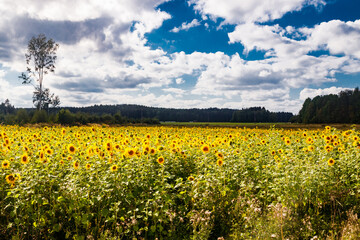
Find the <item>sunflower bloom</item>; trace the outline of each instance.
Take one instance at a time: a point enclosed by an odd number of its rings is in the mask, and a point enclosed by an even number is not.
[[[162,156],[158,158],[157,161],[161,166],[164,162],[165,161],[163,157]]]
[[[88,171],[91,167],[91,166],[88,162],[88,165],[87,163],[85,167]]]
[[[207,145],[203,145],[201,149],[203,153],[208,153],[210,150],[209,146]]]
[[[10,184],[14,184],[16,180],[16,176],[15,178],[14,174],[9,174],[11,175],[7,175],[5,179],[6,179],[6,182]]]
[[[5,169],[9,168],[10,164],[8,160],[4,160],[2,163],[2,168]]]
[[[222,153],[219,152],[216,154],[218,158],[223,159],[223,157],[224,157]]]
[[[40,161],[41,161],[45,158],[45,154],[42,150],[39,154]]]
[[[329,166],[333,166],[335,164],[335,160],[332,158],[331,157],[328,161],[328,164]]]
[[[137,152],[133,149],[128,149],[127,151],[127,155],[130,157],[134,157],[136,153]]]
[[[216,163],[218,166],[222,166],[224,162],[223,161],[222,159],[218,159]]]
[[[80,165],[78,161],[74,161],[73,164],[74,169],[78,170],[76,169],[78,169]]]
[[[118,170],[118,166],[115,164],[114,166],[113,164],[110,168],[111,171],[114,172]]]
[[[23,154],[21,157],[21,163],[25,164],[29,163],[29,158],[27,154]]]
[[[69,144],[67,148],[69,153],[71,154],[75,154],[76,150],[75,146],[71,144]]]
[[[53,150],[49,148],[47,149],[46,150],[46,154],[48,155],[52,155],[53,154]]]

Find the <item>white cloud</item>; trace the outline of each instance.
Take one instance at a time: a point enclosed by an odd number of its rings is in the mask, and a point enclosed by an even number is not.
[[[322,88],[317,89],[305,88],[300,92],[300,100],[305,100],[308,98],[313,98],[317,96],[327,95],[331,94],[335,94],[336,95],[342,91],[348,90],[352,90],[352,89],[340,87],[334,87],[333,85],[333,87],[321,89]]]
[[[65,20],[72,21],[82,21],[88,19],[95,19],[104,16],[109,16],[114,18],[121,22],[130,22],[134,20],[141,20],[145,14],[154,11],[154,8],[166,0],[135,0],[127,1],[129,0],[105,1],[103,2],[95,0],[86,0],[88,1],[80,0],[47,0],[45,4],[43,0],[19,0],[15,1],[9,0],[2,0],[0,12],[6,15],[1,16],[8,16],[9,11],[13,16],[22,16],[27,15],[31,18],[44,20],[61,21]]]
[[[186,94],[186,91],[182,89],[176,88],[166,88],[161,90],[165,91],[163,92],[167,92],[175,94],[178,96],[182,96],[185,92]]]
[[[305,41],[298,41],[290,38],[286,36],[288,33],[286,29],[284,29],[277,25],[271,26],[263,25],[259,25],[252,23],[247,23],[245,24],[237,25],[234,31],[228,34],[229,35],[230,43],[241,42],[245,48],[245,52],[249,52],[252,50],[263,50],[267,51],[267,56],[275,56],[292,57],[306,54],[306,53],[312,49],[303,42]],[[295,30],[291,29],[290,31],[292,32]]]
[[[189,30],[189,29],[200,25],[200,23],[197,19],[193,19],[190,23],[184,22],[186,23],[181,23],[183,24],[179,27],[175,27],[171,30],[169,31],[172,32],[176,33],[182,30],[186,30],[185,31]]]
[[[194,8],[204,15],[209,15],[213,19],[220,17],[225,19],[226,23],[236,24],[248,22],[265,22],[271,20],[278,19],[288,12],[297,11],[306,5],[311,5],[318,7],[325,5],[325,0],[274,0],[270,1],[258,0],[253,0],[249,1],[241,0],[236,1],[232,0],[224,0],[220,1],[216,0],[189,0],[190,4],[194,4]]]
[[[0,8],[0,12],[4,21],[0,21],[0,35],[7,41],[0,41],[0,50],[2,61],[2,66],[12,71],[22,72],[26,68],[24,56],[28,39],[21,30],[27,22],[25,31],[35,35],[40,30],[55,32],[49,26],[57,27],[56,32],[62,31],[64,27],[89,32],[96,35],[89,35],[78,36],[79,32],[71,33],[69,29],[64,36],[58,34],[59,40],[53,39],[61,44],[57,53],[56,72],[45,76],[44,84],[63,99],[67,96],[66,91],[75,92],[102,92],[107,88],[130,88],[145,86],[167,85],[171,82],[171,78],[166,76],[159,78],[155,68],[157,61],[166,65],[167,58],[162,58],[166,53],[161,50],[153,50],[145,46],[146,40],[143,35],[161,26],[163,21],[170,18],[169,14],[154,9],[161,1],[124,1],[110,4],[96,1],[49,1],[45,4],[41,1],[10,1],[4,0]],[[2,96],[11,95],[11,90],[3,88]],[[21,97],[16,97],[15,106],[24,106],[21,102]],[[31,87],[27,87],[30,91],[28,106],[31,105]],[[133,61],[135,65],[129,66],[125,63],[129,60]],[[12,24],[20,21],[24,24]],[[81,100],[80,94],[75,95]],[[95,21],[87,24],[87,21]],[[4,56],[3,52],[9,53]]]
[[[343,54],[355,57],[359,59],[360,57],[360,20],[344,22],[339,20],[332,20],[334,21],[324,22],[318,25],[313,29],[303,29],[301,30],[309,34],[308,40],[310,44],[315,50],[319,50],[323,49],[328,50],[333,54]]]
[[[175,80],[176,84],[180,85],[181,84],[185,83],[184,79],[180,78],[176,78]]]
[[[0,70],[0,93],[1,91],[0,99],[0,103],[6,101],[4,100],[9,99],[10,103],[11,104],[17,106],[15,107],[22,106],[29,106],[29,99],[31,102],[33,92],[33,88],[30,86],[22,85],[14,86],[4,79],[5,75],[5,71],[4,70]]]

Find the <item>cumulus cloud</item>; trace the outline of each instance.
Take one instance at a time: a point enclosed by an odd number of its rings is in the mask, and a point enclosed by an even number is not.
[[[233,24],[238,24],[252,22],[265,22],[271,20],[278,19],[288,12],[297,11],[307,5],[312,5],[316,7],[320,7],[325,4],[325,0],[281,0],[265,1],[261,0],[243,1],[224,0],[220,1],[214,0],[189,0],[189,3],[194,5],[194,8],[203,15],[209,15],[211,19],[221,18],[225,19],[225,22]]]
[[[331,94],[335,94],[335,95],[341,92],[342,91],[348,90],[352,90],[353,89],[338,87],[334,87],[333,85],[333,87],[321,89],[322,88],[317,89],[305,88],[300,92],[300,99],[304,101],[305,100],[308,98],[313,98],[317,96],[327,95]]]
[[[186,23],[181,23],[183,24],[179,27],[175,27],[171,30],[169,31],[172,32],[176,33],[182,30],[186,30],[185,31],[189,30],[189,29],[200,25],[200,23],[197,19],[193,19],[190,23],[184,22]]]
[[[162,90],[165,92],[167,92],[175,94],[178,96],[182,96],[186,91],[182,89],[178,88],[166,88]]]
[[[360,20],[344,22],[339,20],[333,20],[328,22],[324,22],[318,25],[313,29],[302,29],[303,32],[309,35],[308,40],[310,46],[314,49],[324,49],[328,50],[333,54],[343,54],[355,57],[360,59]]]
[[[164,1],[160,0],[118,1],[114,4],[109,2],[103,3],[94,0],[84,1],[49,1],[45,4],[39,0],[32,1],[28,0],[11,1],[3,0],[0,9],[0,13],[2,17],[0,24],[0,59],[2,63],[2,67],[8,71],[23,72],[26,68],[24,56],[27,44],[31,37],[43,33],[60,43],[60,47],[57,53],[56,73],[45,76],[44,85],[60,96],[61,100],[67,97],[67,92],[78,93],[99,93],[103,94],[107,88],[121,89],[126,88],[134,88],[144,85],[161,85],[172,81],[171,79],[157,78],[155,72],[146,73],[155,65],[154,60],[162,61],[159,57],[164,56],[164,52],[160,50],[152,50],[148,47],[144,46],[146,42],[144,35],[156,28],[160,27],[163,21],[172,17],[165,12],[160,11],[155,8]],[[22,96],[15,94],[11,96],[14,100],[16,106],[24,106],[21,102]],[[2,89],[2,96],[12,95],[9,87]],[[134,66],[128,67],[127,60],[135,62]],[[26,99],[31,99],[31,87],[28,87],[30,94]]]
[[[29,105],[28,103],[32,96],[33,90],[31,87],[23,85],[15,85],[11,83],[6,80],[5,79],[6,72],[4,70],[0,70],[0,91],[1,93],[0,98],[0,102],[4,102],[8,98],[13,106],[16,102],[16,106],[20,105],[23,106]],[[14,96],[16,96],[16,99],[14,99]]]

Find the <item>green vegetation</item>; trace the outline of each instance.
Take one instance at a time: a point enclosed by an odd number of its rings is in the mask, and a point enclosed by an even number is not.
[[[79,112],[75,113],[75,114],[66,109],[61,109],[56,111],[34,110],[16,109],[7,102],[8,105],[4,104],[0,104],[0,124],[13,125],[20,125],[40,123],[58,124],[67,125],[84,125],[92,123],[113,125],[114,124],[159,124],[159,120],[155,118],[148,118],[134,119],[122,116],[120,112],[113,114],[100,114],[102,115]]]
[[[231,121],[234,122],[246,122],[248,123],[253,122],[257,123],[258,122],[289,122],[293,115],[292,113],[282,112],[271,112],[267,110],[263,107],[253,107],[249,108],[240,110],[234,112]]]
[[[322,96],[317,96],[312,99],[309,98],[305,100],[304,104],[297,117],[296,121],[303,123],[360,123],[360,92],[358,87],[353,90],[349,90],[340,92],[337,96],[333,94]]]
[[[342,131],[329,127],[319,130],[306,130],[219,128],[189,128],[154,126],[150,127],[109,127],[95,125],[91,126],[60,127],[39,127],[0,126],[0,239],[180,239],[235,239],[312,239],[345,240],[357,239],[360,234],[360,169],[359,165],[360,151],[360,132],[353,130]]]

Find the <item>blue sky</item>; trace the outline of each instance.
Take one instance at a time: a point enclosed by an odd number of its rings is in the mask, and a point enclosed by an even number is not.
[[[122,0],[118,1],[50,0],[45,3],[40,0],[22,0],[16,1],[0,0],[0,103],[7,99],[17,107],[32,107],[33,85],[22,85],[17,76],[26,69],[25,54],[28,41],[34,36],[43,33],[61,45],[57,53],[56,72],[45,76],[44,85],[61,98],[61,106],[87,106],[95,104],[139,104],[149,106],[184,108],[204,108],[213,107],[238,109],[255,106],[263,106],[272,111],[288,111],[297,114],[307,97],[334,93],[360,86],[360,0],[275,0],[271,1],[255,0],[172,0]]]

